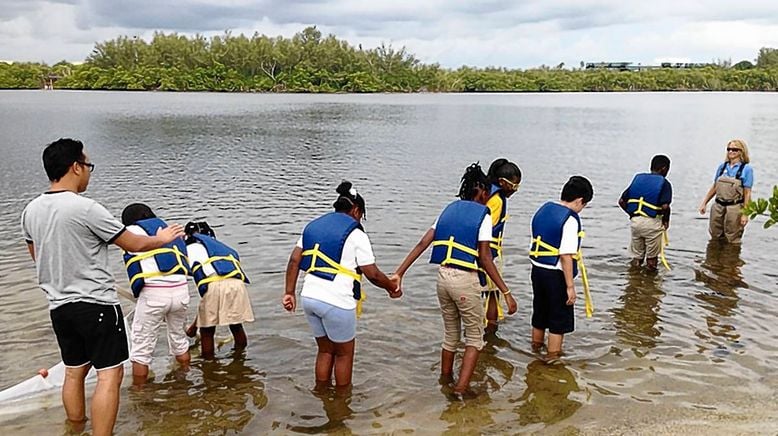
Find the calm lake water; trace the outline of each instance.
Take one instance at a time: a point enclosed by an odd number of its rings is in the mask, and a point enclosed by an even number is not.
[[[155,353],[154,382],[141,392],[130,391],[125,379],[116,431],[120,434],[267,433],[507,433],[539,431],[553,433],[774,433],[778,428],[776,367],[778,363],[777,229],[763,230],[760,221],[748,226],[741,251],[708,244],[707,221],[695,211],[731,138],[744,138],[750,146],[756,181],[754,196],[766,196],[778,179],[778,102],[774,94],[741,93],[445,95],[274,95],[73,92],[0,92],[0,324],[0,389],[13,385],[60,360],[43,295],[20,233],[19,216],[25,204],[48,187],[40,156],[44,144],[63,136],[82,138],[96,167],[87,194],[118,215],[129,202],[145,201],[170,223],[207,218],[221,238],[239,250],[252,283],[250,293],[257,322],[247,325],[250,344],[245,353],[234,355],[226,328],[216,333],[225,341],[213,362],[195,357],[190,372],[176,370],[162,337]],[[458,190],[460,173],[474,160],[487,165],[498,156],[518,162],[524,174],[521,190],[510,200],[506,239],[506,279],[519,303],[519,312],[500,326],[499,337],[484,350],[473,379],[479,397],[462,402],[445,397],[438,382],[442,325],[434,291],[435,269],[423,257],[405,278],[405,296],[396,302],[369,284],[365,312],[359,322],[353,394],[348,399],[312,395],[315,344],[301,310],[289,315],[280,306],[286,260],[305,223],[329,209],[340,179],[351,179],[367,201],[367,227],[380,267],[391,272]],[[548,366],[537,360],[529,346],[531,299],[527,253],[530,216],[545,200],[556,199],[563,183],[573,173],[592,179],[596,197],[582,215],[587,235],[584,246],[595,305],[594,318],[585,319],[579,303],[576,332],[566,338],[564,364]],[[654,275],[628,269],[629,221],[615,203],[635,172],[644,171],[655,153],[666,153],[673,159],[669,178],[675,189],[668,256],[673,269]],[[62,433],[65,419],[57,391],[41,401],[0,411],[0,426],[13,433]],[[113,249],[116,280],[127,286],[118,248]]]

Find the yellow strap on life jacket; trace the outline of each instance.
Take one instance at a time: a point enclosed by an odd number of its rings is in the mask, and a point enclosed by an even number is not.
[[[638,199],[629,199],[626,203],[637,203],[638,207],[634,213],[642,216],[649,217],[647,213],[642,210],[644,206],[650,209],[657,211],[661,210],[661,207],[652,204],[645,201],[643,196]]]
[[[305,272],[307,273],[316,272],[321,272],[333,274],[342,274],[350,277],[357,281],[361,281],[361,276],[355,272],[348,269],[332,259],[319,249],[320,244],[316,243],[313,248],[302,252],[302,256],[312,256],[311,265]],[[316,264],[317,259],[320,259],[330,266],[324,267],[317,267]]]
[[[453,258],[452,254],[454,248],[476,257],[478,257],[478,251],[454,241],[453,235],[447,240],[432,241],[432,246],[438,246],[442,245],[447,246],[446,258],[441,263],[441,265],[454,265],[477,271],[480,270],[477,261],[467,262]]]
[[[312,256],[311,265],[305,272],[310,273],[315,271],[333,274],[343,274],[361,283],[362,275],[348,269],[343,266],[329,257],[319,249],[320,244],[316,243],[313,248],[302,252],[302,256]],[[357,302],[356,309],[356,315],[358,319],[361,315],[363,302],[366,300],[366,292],[362,291],[360,294],[360,298]],[[320,259],[330,266],[324,267],[317,267],[316,264],[317,259]]]
[[[356,317],[360,319],[362,312],[362,307],[363,303],[366,299],[366,292],[362,291],[360,293],[360,298],[361,299],[357,300],[356,307]]]
[[[227,256],[215,256],[208,258],[205,262],[197,264],[193,269],[193,273],[201,268],[205,265],[208,265],[216,261],[224,260],[232,262],[235,268],[233,271],[225,275],[214,274],[206,277],[196,283],[198,287],[202,285],[239,276],[240,279],[245,278],[241,268],[240,263],[232,254]]]
[[[584,292],[585,306],[586,317],[591,319],[594,310],[590,290],[588,278],[585,265],[583,260],[583,256],[582,249],[579,249],[574,258],[578,263],[578,267],[581,274]],[[578,233],[579,238],[583,239],[585,236],[585,232],[582,231]]]
[[[502,256],[502,247],[504,239],[501,234],[496,237],[492,237],[490,244],[490,248],[494,249],[498,252],[498,256]],[[504,224],[510,216],[507,213],[500,222]]]
[[[136,274],[129,280],[130,286],[137,280],[172,275],[181,272],[186,273],[188,261],[187,257],[179,250],[176,245],[171,248],[164,247],[135,255],[125,262],[125,267],[128,268],[134,263],[147,259],[159,254],[172,253],[176,256],[177,261],[177,265],[169,271],[165,272],[159,271],[143,272]]]
[[[530,249],[530,256],[536,257],[551,256],[559,256],[559,249],[543,241],[539,235],[532,240],[534,245],[535,249]],[[540,251],[542,247],[545,251]]]
[[[666,229],[665,231],[664,229],[662,239],[660,246],[660,258],[662,263],[668,271],[671,270],[671,269],[667,261],[664,248],[669,245],[669,237]]]

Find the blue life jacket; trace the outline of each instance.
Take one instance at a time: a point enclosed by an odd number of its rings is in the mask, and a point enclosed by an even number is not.
[[[302,257],[299,268],[307,273],[326,280],[333,281],[338,274],[346,275],[353,279],[353,295],[356,300],[362,300],[361,279],[361,271],[357,267],[356,272],[346,268],[339,263],[341,259],[344,245],[349,235],[356,229],[362,229],[360,223],[348,214],[339,212],[330,212],[312,221],[304,228],[302,238]]]
[[[208,284],[212,282],[233,278],[241,280],[245,283],[251,283],[242,268],[240,262],[240,258],[238,252],[222,242],[210,236],[198,233],[194,233],[192,238],[203,245],[206,251],[208,258],[204,263],[195,262],[191,272],[201,297],[207,292]],[[210,265],[215,271],[215,273],[207,276],[203,268],[206,264]]]
[[[534,261],[546,265],[555,266],[559,260],[559,248],[561,244],[563,228],[569,217],[574,217],[578,223],[578,248],[580,249],[582,235],[580,218],[577,213],[567,207],[557,203],[552,202],[548,202],[541,206],[533,217],[531,226],[532,236],[529,257]],[[573,261],[573,277],[577,276],[578,272],[578,263]]]
[[[646,173],[636,174],[633,180],[627,191],[627,212],[631,217],[638,216],[644,216],[652,218],[656,217],[661,209],[659,202],[662,189],[665,183],[665,179],[661,174]]]
[[[160,248],[137,254],[124,253],[123,257],[133,295],[137,298],[145,285],[145,279],[167,275],[180,274],[186,275],[190,274],[189,262],[187,258],[187,252],[186,245],[181,238],[178,238]],[[159,229],[168,227],[164,221],[156,217],[137,221],[133,224],[141,227],[147,235],[154,237]],[[142,271],[141,260],[153,258],[156,263],[158,271]]]
[[[476,202],[464,200],[456,200],[447,206],[439,216],[434,233],[432,253],[430,263],[466,270],[478,271],[482,287],[486,285],[486,278],[480,266],[478,256],[478,236],[480,227],[485,217],[489,214],[489,210],[486,206]]]
[[[492,240],[490,244],[492,255],[495,259],[502,254],[503,236],[505,225],[507,218],[507,198],[504,192],[499,185],[492,184],[490,191],[490,198],[496,195],[499,195],[502,201],[502,207],[499,213],[499,218],[497,224],[492,227]]]

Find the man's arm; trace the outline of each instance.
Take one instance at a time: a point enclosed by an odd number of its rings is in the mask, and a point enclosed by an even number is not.
[[[184,236],[183,226],[177,224],[173,224],[169,226],[158,230],[156,236],[149,236],[137,235],[128,231],[124,231],[112,242],[124,250],[130,252],[143,252],[158,248],[176,239]]]

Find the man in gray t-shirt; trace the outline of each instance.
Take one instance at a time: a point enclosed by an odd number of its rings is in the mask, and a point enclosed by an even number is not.
[[[21,216],[23,234],[35,263],[40,287],[47,295],[52,323],[66,370],[62,396],[67,418],[74,430],[83,431],[86,419],[84,381],[91,366],[98,370],[98,380],[91,404],[93,435],[112,434],[118,408],[120,387],[123,376],[123,364],[128,358],[127,338],[113,278],[108,269],[108,245],[115,244],[127,251],[136,252],[153,250],[184,235],[182,227],[176,224],[160,230],[153,238],[126,232],[123,225],[102,206],[93,200],[80,196],[86,189],[95,166],[89,160],[80,141],[61,139],[48,145],[43,153],[44,167],[51,183],[50,190],[30,202],[25,208]]]

